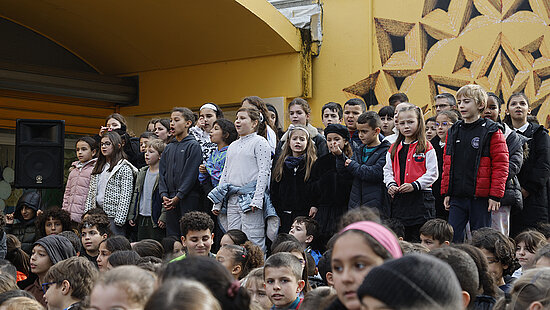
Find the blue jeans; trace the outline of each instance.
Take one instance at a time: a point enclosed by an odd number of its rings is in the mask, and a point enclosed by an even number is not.
[[[452,197],[450,199],[449,223],[453,228],[454,232],[453,239],[453,243],[462,243],[464,240],[464,229],[469,220],[472,232],[480,228],[487,227],[491,227],[491,212],[488,212],[488,198],[474,198]]]

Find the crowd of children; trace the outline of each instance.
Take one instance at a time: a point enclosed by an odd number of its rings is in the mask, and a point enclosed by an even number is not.
[[[434,97],[435,116],[424,120],[424,113],[402,93],[394,94],[379,112],[370,111],[360,98],[349,99],[343,106],[332,101],[321,108],[323,130],[310,124],[311,109],[306,100],[297,97],[287,105],[290,124],[286,131],[281,130],[277,110],[257,96],[245,97],[233,123],[225,119],[221,108],[212,102],[202,105],[197,116],[187,108],[174,108],[169,119],[153,119],[139,138],[134,138],[121,114],[108,116],[97,137],[81,137],[76,144],[77,161],[71,164],[62,205],[42,210],[40,192],[26,190],[12,213],[4,215],[0,226],[0,276],[7,275],[0,292],[0,309],[17,302],[21,309],[110,309],[114,306],[137,309],[537,309],[550,305],[550,257],[549,192],[550,162],[548,132],[530,113],[528,97],[522,93],[512,94],[505,107],[501,98],[477,85],[465,85],[454,96],[445,92]]]

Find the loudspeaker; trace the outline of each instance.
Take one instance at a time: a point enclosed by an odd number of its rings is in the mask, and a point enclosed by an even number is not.
[[[16,119],[16,146],[15,169],[15,187],[20,188],[62,188],[64,179],[63,177],[64,149],[65,123],[63,120],[44,120]]]

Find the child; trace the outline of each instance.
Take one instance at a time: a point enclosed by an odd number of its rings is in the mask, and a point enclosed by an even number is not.
[[[325,305],[333,303],[337,299],[337,294],[335,290],[331,287],[324,286],[322,287],[318,287],[308,293],[304,298],[302,303],[300,307],[301,310],[315,310],[324,309]]]
[[[310,177],[312,168],[317,158],[314,141],[311,138],[310,131],[305,127],[300,125],[291,126],[283,138],[285,142],[272,171],[272,180],[270,190],[270,196],[281,221],[281,231],[289,231],[293,219],[297,216],[306,216],[310,214],[309,194],[307,183]],[[294,109],[295,105],[289,109]]]
[[[514,209],[515,213],[520,212],[523,206],[523,200],[521,190],[521,186],[517,177],[523,164],[524,158],[524,154],[528,151],[523,149],[527,147],[526,143],[529,139],[513,130],[505,123],[501,122],[500,117],[500,113],[502,104],[502,100],[494,93],[488,93],[487,107],[484,113],[484,117],[498,123],[503,126],[503,132],[506,142],[509,154],[509,167],[508,178],[506,182],[505,192],[499,210],[493,211],[491,216],[492,222],[492,227],[507,236],[509,235],[510,227],[510,218],[511,210]]]
[[[274,155],[276,150],[277,144],[277,135],[275,132],[276,129],[269,116],[269,112],[267,108],[266,103],[260,97],[254,96],[250,96],[244,98],[241,103],[241,108],[255,109],[259,114],[257,129],[256,131],[258,135],[263,137],[267,140],[269,145],[271,149],[271,155]]]
[[[212,130],[210,132],[210,141],[216,144],[217,148],[213,150],[210,156],[207,160],[206,163],[199,166],[199,181],[207,193],[214,187],[218,185],[225,163],[228,146],[237,139],[238,135],[234,125],[231,121],[222,118],[214,121]]]
[[[248,241],[243,246],[233,245],[226,245],[221,247],[216,256],[216,260],[226,267],[231,273],[236,280],[240,280],[247,276],[250,271],[256,268],[264,266],[264,254],[260,248]]]
[[[546,267],[550,267],[550,245],[548,244],[537,250],[534,260],[535,262],[535,267],[538,268]]]
[[[155,124],[161,119],[157,118],[153,118],[149,120],[146,127],[146,131],[154,133],[155,129]]]
[[[97,266],[97,258],[99,254],[99,245],[101,241],[107,238],[112,234],[109,228],[109,222],[107,217],[99,214],[95,214],[87,216],[80,224],[79,227],[79,232],[81,236],[81,240],[84,250],[81,254],[88,259]]]
[[[34,243],[30,262],[31,272],[36,276],[36,280],[25,288],[25,290],[32,294],[43,306],[46,306],[46,302],[44,299],[44,292],[42,288],[42,284],[47,282],[45,279],[46,274],[50,268],[57,263],[68,258],[77,255],[70,241],[64,237],[53,235],[49,235],[38,240]]]
[[[359,116],[366,111],[366,107],[365,103],[362,99],[356,98],[352,98],[347,101],[344,105],[344,122],[349,132],[350,139],[352,147],[354,151],[361,146],[361,141],[358,135],[356,124],[356,121]]]
[[[338,299],[326,309],[336,309],[359,310],[361,305],[356,293],[364,278],[368,274],[372,267],[379,266],[386,260],[400,258],[402,254],[399,244],[393,233],[381,225],[373,222],[365,221],[361,221],[352,224],[344,228],[333,240],[332,255],[331,253],[332,276],[333,283],[338,295]]]
[[[446,141],[447,131],[452,125],[458,121],[458,117],[456,113],[452,111],[444,111],[437,114],[436,121],[437,135],[431,141],[433,147],[436,153],[438,162],[438,179],[434,183],[432,187],[433,193],[435,200],[436,217],[441,219],[448,220],[448,211],[445,210],[444,201],[444,196],[441,195],[441,181],[443,169],[443,153]]]
[[[527,270],[534,268],[535,264],[535,254],[537,250],[547,244],[546,238],[540,232],[532,230],[528,230],[521,233],[514,238],[516,245],[516,257],[519,261],[521,268],[517,270],[514,276],[518,278]]]
[[[156,124],[155,122],[155,127],[154,134],[165,143],[168,144],[173,138],[173,132],[171,128],[171,123],[170,119],[162,118],[164,119],[160,119]]]
[[[391,135],[395,133],[394,130],[394,120],[395,108],[392,106],[383,106],[378,113],[382,123],[381,127],[381,132],[384,137],[390,136]]]
[[[226,245],[236,245],[243,246],[245,242],[249,241],[248,238],[245,233],[240,230],[236,229],[231,229],[233,230],[228,230],[221,239],[220,243],[220,247]]]
[[[334,102],[329,102],[322,107],[321,116],[322,114],[322,122],[326,128],[329,124],[341,124],[343,120],[343,110],[342,106],[338,103]]]
[[[268,297],[273,304],[272,310],[285,309],[298,309],[302,301],[298,296],[304,287],[305,283],[302,279],[302,266],[300,262],[296,257],[289,253],[277,253],[269,257],[266,261],[264,268],[264,278],[266,293]]]
[[[144,310],[221,310],[221,307],[218,301],[204,285],[194,280],[182,279],[173,279],[164,283],[154,292],[145,305]]]
[[[515,250],[513,242],[508,237],[493,229],[487,228],[482,228],[473,232],[472,237],[471,244],[480,249],[486,258],[488,263],[488,271],[491,275],[495,283],[503,293],[509,293],[515,278],[511,277],[513,275],[514,271],[520,268],[519,262],[515,256]]]
[[[90,294],[93,283],[98,275],[97,269],[91,262],[84,258],[80,257],[71,257],[56,264],[51,267],[46,274],[44,279],[46,283],[42,284],[44,292],[44,297],[48,305],[48,309],[78,309],[83,308],[82,303]]]
[[[272,250],[272,254],[280,253],[282,252],[291,254],[297,258],[300,262],[302,266],[302,278],[301,278],[304,282],[304,287],[298,296],[301,298],[311,290],[311,287],[309,283],[308,270],[310,268],[310,264],[308,264],[308,255],[305,251],[304,247],[300,243],[296,241],[284,241],[274,246]],[[310,262],[314,264],[314,261]]]
[[[169,236],[173,235],[180,236],[179,224],[179,220],[186,212],[197,210],[199,206],[198,167],[202,160],[200,144],[189,133],[189,128],[193,126],[195,117],[190,109],[186,108],[181,108],[177,107],[172,110],[171,117],[171,126],[175,139],[173,142],[168,144],[165,149],[159,165],[159,191],[163,201],[163,205],[166,210],[166,235]]]
[[[51,207],[43,213],[38,216],[36,223],[39,235],[42,237],[53,234],[58,234],[64,231],[71,231],[71,220],[69,212],[63,210],[58,207]]]
[[[27,254],[31,253],[33,243],[37,238],[37,230],[35,222],[37,217],[37,210],[39,210],[40,206],[41,197],[38,191],[31,190],[23,194],[18,201],[14,213],[10,214],[6,214],[6,225],[5,230],[7,234],[11,234],[17,237],[21,243],[21,247]]]
[[[340,124],[330,124],[325,128],[324,133],[326,137],[330,153],[318,159],[312,168],[310,179],[308,183],[311,197],[311,204],[313,207],[309,216],[315,218],[319,224],[319,233],[322,245],[336,232],[336,222],[348,208],[351,187],[352,187],[353,178],[347,171],[337,170],[336,163],[338,157],[343,156],[349,158],[353,155],[348,128]]]
[[[386,154],[386,163],[384,167],[384,182],[391,198],[390,217],[399,219],[405,227],[405,240],[415,242],[419,240],[419,229],[425,222],[435,216],[434,199],[431,190],[431,186],[436,180],[438,175],[436,154],[430,142],[426,140],[421,110],[412,104],[408,104],[398,109],[399,134],[396,141]]]
[[[223,113],[219,106],[213,103],[207,103],[201,106],[199,114],[199,118],[196,126],[190,128],[189,133],[193,135],[200,145],[201,146],[203,163],[207,161],[211,154],[216,148],[216,143],[211,140],[210,134],[213,128],[215,121],[219,119],[223,119]]]
[[[128,251],[133,249],[128,239],[123,236],[117,235],[119,236],[112,236],[105,239],[100,242],[98,249],[99,253],[96,260],[96,264],[100,272],[108,271],[108,260],[111,254],[118,251]]]
[[[145,132],[143,132],[140,136],[140,153],[145,153],[147,150],[147,146],[149,141],[156,139],[158,139],[158,138],[153,132],[147,131]]]
[[[437,258],[428,255],[413,254],[385,263],[381,266],[373,268],[365,278],[357,293],[362,303],[367,309],[464,309],[461,286],[450,266]]]
[[[529,104],[529,100],[524,93],[514,93],[509,97],[506,108],[507,115],[504,122],[524,136],[530,138],[528,144],[529,156],[525,158],[524,162],[518,175],[523,201],[523,209],[515,214],[512,220],[511,234],[513,237],[526,229],[536,227],[537,223],[541,222],[548,223],[548,181],[550,174],[550,157],[549,153],[550,145],[550,138],[546,129],[542,126],[529,120],[528,117],[531,112]]]
[[[158,138],[147,142],[147,150],[145,154],[145,161],[147,166],[140,169],[137,175],[135,185],[132,201],[128,215],[128,221],[130,226],[137,226],[137,241],[151,238],[160,241],[165,235],[166,209],[162,207],[162,200],[160,195],[158,186],[159,174],[159,162],[165,147],[164,142]]]
[[[404,93],[395,93],[391,95],[388,100],[389,106],[391,106],[395,108],[401,103],[408,103],[409,101],[409,100],[408,96]]]
[[[548,289],[550,286],[550,268],[542,268],[529,271],[523,276],[515,282],[512,290],[509,296],[502,296],[495,305],[493,309],[497,310],[518,309],[542,309],[547,308],[548,302]]]
[[[81,223],[81,218],[85,210],[91,176],[92,171],[97,160],[96,156],[99,148],[96,140],[89,136],[85,136],[76,141],[76,153],[78,160],[71,164],[72,169],[69,174],[63,200],[62,208],[70,213],[72,222]]]
[[[444,151],[444,160],[441,189],[441,194],[445,195],[444,202],[445,207],[449,212],[449,222],[453,227],[454,231],[453,242],[464,242],[464,229],[468,220],[472,231],[484,227],[491,227],[491,212],[499,209],[501,200],[504,194],[509,165],[508,151],[505,139],[499,127],[495,122],[480,117],[486,107],[487,97],[486,91],[478,85],[467,85],[460,88],[457,94],[458,104],[463,120],[456,123],[448,130],[446,143]]]
[[[324,137],[320,134],[316,128],[309,123],[311,113],[311,109],[307,101],[301,98],[295,98],[288,104],[288,111],[291,124],[278,145],[276,152],[276,157],[280,157],[284,147],[284,143],[290,138],[289,136],[292,131],[292,128],[300,125],[304,127],[308,133],[309,138],[313,141],[315,148],[317,157],[320,157],[328,153],[326,141]]]
[[[251,271],[243,281],[243,285],[247,290],[250,296],[251,304],[256,306],[259,310],[268,310],[272,308],[273,304],[270,300],[266,293],[264,282],[264,274],[263,267],[257,268]]]
[[[95,283],[90,295],[90,309],[111,309],[115,308],[130,309],[143,309],[148,299],[152,294],[156,285],[156,276],[152,273],[135,266],[121,266],[103,273]]]
[[[311,254],[314,259],[316,266],[321,256],[321,255],[318,251],[311,248],[311,244],[318,238],[318,223],[314,219],[307,216],[299,216],[295,218],[293,223],[290,229],[289,234],[294,236],[301,244],[305,249],[306,252]]]
[[[226,229],[239,229],[246,233],[250,240],[264,250],[265,246],[264,212],[267,212],[270,206],[269,196],[267,192],[270,178],[271,154],[268,142],[257,134],[260,123],[260,114],[256,109],[242,108],[238,110],[235,126],[240,138],[230,145],[227,151],[226,163],[219,184],[208,196],[214,204],[213,213],[218,216],[223,206],[227,211],[226,219],[221,218],[222,226]],[[234,187],[234,194],[228,187]],[[239,201],[244,198],[244,203]]]
[[[452,240],[453,236],[453,230],[452,226],[445,221],[441,219],[431,219],[426,222],[422,226],[419,231],[420,235],[421,244],[427,247],[430,251],[434,249],[449,245]]]
[[[353,184],[350,195],[349,208],[354,208],[363,205],[378,209],[382,215],[388,216],[386,192],[385,188],[382,182],[384,178],[383,169],[386,162],[386,154],[389,147],[390,143],[386,141],[380,142],[381,120],[377,113],[373,111],[368,111],[357,117],[357,131],[362,144],[354,154],[353,159],[341,160],[337,159],[337,168],[344,169],[350,173],[354,178]]]
[[[431,117],[427,119],[425,123],[425,129],[426,137],[427,141],[431,141],[436,135],[437,131],[436,124],[435,126],[436,121],[435,117]]]
[[[8,234],[6,236],[6,241],[7,251],[5,259],[9,261],[16,267],[17,273],[16,278],[17,282],[25,280],[29,276],[30,272],[30,256],[25,252],[21,248],[21,242],[14,235]]]
[[[109,219],[111,232],[120,236],[125,234],[123,225],[125,224],[132,197],[134,176],[137,170],[125,157],[123,149],[123,143],[119,135],[115,132],[110,131],[104,134],[101,140],[101,151],[97,162],[92,171],[85,211],[98,207],[104,210]]]
[[[171,262],[182,260],[189,256],[205,256],[214,257],[210,252],[213,241],[214,235],[213,233],[214,225],[213,221],[207,213],[196,211],[187,212],[181,219],[180,224],[182,234],[181,239],[185,252],[184,254],[172,260]]]

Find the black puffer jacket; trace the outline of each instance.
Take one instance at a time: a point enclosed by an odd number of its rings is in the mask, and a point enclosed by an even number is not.
[[[504,132],[509,153],[509,172],[504,195],[500,205],[507,206],[511,206],[515,213],[523,208],[523,199],[521,193],[521,187],[517,175],[520,171],[524,161],[524,145],[528,142],[529,138],[517,133],[506,125],[505,126],[505,132]]]
[[[529,155],[524,162],[519,174],[518,178],[522,188],[526,190],[529,194],[523,201],[523,210],[512,218],[512,236],[528,228],[533,227],[540,222],[548,223],[548,180],[550,176],[550,138],[546,129],[542,126],[531,122],[523,135],[532,139],[528,141]]]
[[[343,157],[338,157],[336,162],[338,171],[344,169],[354,177],[348,207],[355,208],[364,205],[370,207],[379,209],[380,213],[387,216],[389,215],[387,208],[388,202],[386,196],[386,188],[383,182],[384,177],[383,172],[383,168],[386,162],[386,154],[390,146],[389,141],[383,141],[370,155],[365,163],[362,162],[362,154],[367,145],[362,145],[354,155],[349,165],[345,167],[345,161]]]
[[[6,233],[15,235],[20,241],[22,245],[21,248],[29,254],[31,253],[33,244],[36,240],[38,236],[37,233],[37,229],[35,224],[36,216],[36,211],[40,208],[41,197],[39,191],[30,191],[23,194],[18,201],[16,207],[14,214],[14,223],[6,226]],[[35,216],[29,220],[24,220],[21,214],[21,210],[23,206],[27,206],[35,211]]]

